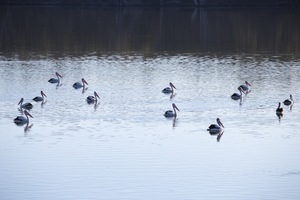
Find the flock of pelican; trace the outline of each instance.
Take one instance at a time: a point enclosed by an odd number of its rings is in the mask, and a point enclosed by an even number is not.
[[[32,118],[34,117],[27,111],[33,108],[33,105],[30,103],[24,103],[24,98],[21,98],[18,104],[20,106],[20,110],[25,109],[24,113],[25,117],[23,116],[19,116],[14,119],[14,122],[19,125],[29,124],[29,117]],[[247,95],[250,91],[251,84],[247,81],[245,81],[245,84],[241,85],[237,88],[240,93],[235,93],[230,96],[234,100],[242,100],[243,95]],[[208,127],[207,131],[208,131],[212,134],[218,134],[223,133],[224,126],[219,118],[216,119],[217,124],[212,124]],[[176,104],[172,103],[173,110],[169,110],[165,111],[164,116],[167,118],[172,118],[176,119],[177,115],[177,111],[181,112],[180,111]],[[97,103],[100,98],[96,91],[95,91],[93,96],[87,96],[86,100],[88,104],[93,104]],[[83,88],[85,90],[88,83],[83,77],[80,82],[75,82],[72,87],[76,89]],[[174,95],[174,89],[178,90],[177,89],[174,84],[170,82],[169,87],[163,88],[162,93]],[[47,81],[50,83],[57,83],[57,85],[60,85],[60,81],[64,77],[57,72],[55,74],[57,78],[52,78]],[[45,93],[41,90],[41,96],[36,96],[31,100],[38,102],[44,102],[45,98],[47,97]],[[283,101],[283,104],[289,106],[293,104],[294,102],[292,95],[290,95],[290,98]],[[277,110],[276,108],[276,113],[279,117],[283,115],[283,110],[280,101]]]
[[[245,81],[245,83],[241,85],[237,88],[239,92],[240,93],[235,93],[230,96],[234,100],[242,100],[244,94],[245,95],[246,95],[251,92],[251,88],[250,90],[251,84],[247,81]],[[221,137],[224,128],[225,128],[220,119],[221,118],[217,118],[216,120],[217,124],[212,124],[206,129],[212,134],[219,134],[219,136],[217,137]],[[168,118],[176,118],[177,116],[177,111],[180,111],[177,106],[173,102],[172,105],[173,110],[169,110],[165,111],[164,116]],[[163,93],[168,94],[173,94],[176,88],[172,82],[170,82],[169,85],[171,87],[167,87],[162,90]],[[291,94],[290,98],[283,101],[283,104],[288,106],[293,105],[294,101]],[[283,107],[282,109],[280,101],[277,110],[276,108],[276,113],[279,118],[283,115]]]
[[[22,125],[26,124],[26,127],[28,127],[29,123],[29,117],[32,118],[34,117],[27,111],[32,110],[33,106],[30,102],[24,103],[24,98],[22,97],[19,102],[18,104],[20,107],[20,109],[21,113],[24,113],[25,117],[23,116],[18,116],[14,119],[14,123],[18,125]],[[97,104],[98,100],[100,98],[96,91],[94,92],[94,96],[88,96],[86,99],[87,103],[90,104]],[[83,78],[81,79],[82,83],[78,82],[74,83],[73,86],[76,89],[83,88],[83,92],[85,90],[86,85],[88,85],[87,81]],[[63,76],[57,72],[55,74],[57,78],[52,78],[47,81],[50,83],[56,83],[59,87],[61,79]],[[41,92],[41,96],[37,96],[32,99],[33,101],[40,102],[44,102],[44,101],[47,96],[42,90]],[[25,109],[24,112],[23,111],[23,109]]]

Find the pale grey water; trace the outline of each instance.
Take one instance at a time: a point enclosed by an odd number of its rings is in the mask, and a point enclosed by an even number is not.
[[[166,42],[157,52],[151,48],[147,51],[139,49],[127,51],[117,45],[108,51],[93,47],[83,50],[72,50],[73,45],[69,44],[59,50],[50,48],[45,50],[45,43],[27,47],[19,38],[13,49],[2,48],[0,60],[0,104],[1,108],[0,133],[0,199],[189,199],[299,199],[300,163],[298,156],[300,151],[299,113],[300,61],[299,44],[293,44],[300,39],[297,35],[287,44],[282,52],[270,45],[240,53],[240,45],[216,48],[209,52],[202,49],[168,49],[173,41]],[[31,128],[24,132],[24,126],[16,126],[12,120],[20,114],[17,103],[22,96],[28,102],[32,102],[34,107],[30,112],[34,118],[30,120]],[[241,103],[229,98],[246,79],[252,84],[252,90]],[[219,116],[226,128],[219,142],[216,135],[211,135],[205,130]],[[278,103],[288,98],[291,93],[296,101],[291,110],[286,105],[283,117],[279,120],[275,113]],[[163,113],[170,108],[174,101],[180,110],[176,121],[164,118]],[[99,106],[88,105],[84,99],[96,90],[101,97]],[[83,77],[89,82],[88,91],[75,90],[71,85]],[[176,94],[172,99],[161,91],[171,80],[177,88]],[[57,71],[64,76],[61,87],[46,82]],[[31,101],[42,89],[47,95],[47,102],[43,105]],[[131,42],[135,46],[140,45],[147,49],[148,45],[134,39],[123,39],[122,43]],[[291,24],[292,30],[299,30],[295,24]],[[89,44],[98,39],[86,39]],[[76,41],[74,45],[81,46],[81,41]],[[160,40],[165,41],[163,31]],[[5,34],[2,38],[11,37]],[[188,42],[194,43],[192,38]]]

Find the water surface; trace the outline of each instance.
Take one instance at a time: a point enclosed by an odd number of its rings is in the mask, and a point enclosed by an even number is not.
[[[299,117],[300,111],[298,106],[300,79],[299,13],[289,10],[236,10],[166,9],[162,10],[73,8],[2,7],[1,15],[0,80],[0,130],[0,146],[1,170],[0,197],[6,199],[195,199],[297,199],[299,195],[300,163],[297,158],[300,151]],[[21,114],[17,104],[21,97],[35,106],[30,112],[33,116],[28,127],[15,125],[12,119]],[[246,79],[252,84],[251,91],[242,101],[234,101],[230,97]],[[206,129],[219,116],[225,127],[222,137],[209,134]],[[292,93],[296,103],[291,107],[284,106],[284,115],[279,119],[275,113],[278,103],[288,98]],[[176,120],[164,118],[163,113],[171,108],[171,103],[176,103],[180,111]],[[75,90],[71,85],[83,77],[89,82],[87,91]],[[100,105],[90,105],[84,100],[95,91],[99,92]],[[176,87],[175,96],[166,95],[160,92],[171,80]],[[57,71],[64,76],[60,86],[46,82]],[[47,95],[45,104],[35,103],[31,99],[39,94],[42,89]]]

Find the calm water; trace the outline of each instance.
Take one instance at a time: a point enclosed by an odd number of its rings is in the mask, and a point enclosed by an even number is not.
[[[166,9],[162,10],[142,9],[125,9],[121,10],[93,8],[35,7],[1,7],[0,18],[0,107],[0,161],[0,199],[8,200],[25,199],[210,199],[298,199],[300,180],[300,121],[299,93],[300,81],[300,13],[293,10],[280,10]],[[35,106],[30,112],[33,116],[28,127],[15,125],[12,119],[21,114],[17,104],[22,96]],[[251,92],[241,101],[234,101],[230,97],[246,79],[252,84]],[[218,116],[226,127],[221,138],[209,134],[206,129]],[[278,103],[288,98],[292,93],[296,104],[291,107],[284,106],[283,118],[279,119],[275,113]],[[180,111],[176,120],[164,118],[163,113],[171,108],[171,103],[176,103]],[[83,77],[89,82],[87,91],[75,90],[71,85]],[[96,106],[87,104],[85,98],[95,91],[100,95],[100,103]],[[160,92],[171,80],[177,88],[173,97]],[[61,87],[47,82],[57,71],[64,76]],[[47,95],[45,104],[32,102],[32,98],[39,95],[42,89]]]

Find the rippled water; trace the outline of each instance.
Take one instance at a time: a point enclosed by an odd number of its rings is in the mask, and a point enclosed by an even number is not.
[[[2,51],[0,62],[0,114],[0,157],[1,161],[0,172],[0,199],[178,199],[295,199],[299,198],[300,166],[298,155],[300,151],[299,114],[300,61],[299,52],[277,53],[273,51],[267,53],[251,54],[240,53],[224,54],[205,52],[170,53],[166,52],[146,57],[142,51],[99,53],[54,56],[27,52],[25,57],[11,56],[12,51]],[[16,126],[12,119],[21,114],[17,104],[22,96],[35,107],[30,111],[34,118],[30,120],[30,127]],[[246,79],[252,84],[251,92],[241,101],[234,101],[230,97]],[[218,116],[226,127],[223,136],[211,135],[205,130]],[[295,101],[293,107],[284,106],[283,118],[279,119],[275,113],[278,103],[288,98],[291,93]],[[166,119],[162,114],[171,108],[171,103],[176,103],[180,111],[176,120]],[[83,77],[89,82],[87,91],[75,90],[71,85]],[[92,95],[96,90],[100,97],[100,104],[96,106],[87,104],[85,100],[87,96]],[[177,88],[174,96],[166,95],[160,92],[171,80]],[[62,85],[58,86],[47,82],[57,71],[63,75]],[[39,95],[42,89],[47,95],[45,104],[32,102],[32,98]]]

